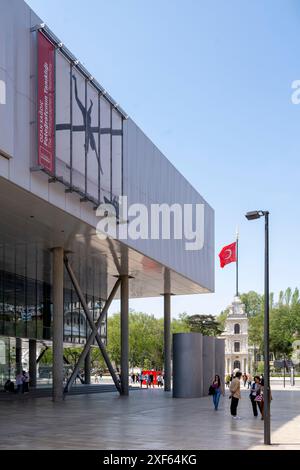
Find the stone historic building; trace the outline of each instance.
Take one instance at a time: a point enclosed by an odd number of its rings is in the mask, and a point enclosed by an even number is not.
[[[226,374],[230,374],[235,369],[240,369],[241,372],[250,372],[250,357],[248,343],[248,320],[244,305],[241,301],[239,297],[235,297],[229,308],[229,314],[225,323],[225,329],[221,336],[225,338],[225,368]]]

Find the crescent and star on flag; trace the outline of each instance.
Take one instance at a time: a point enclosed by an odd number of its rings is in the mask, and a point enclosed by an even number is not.
[[[239,232],[237,227],[236,234],[236,241],[230,244],[223,247],[219,254],[220,263],[220,267],[223,268],[228,264],[233,263],[231,262],[236,262],[236,294],[238,297],[238,250]]]

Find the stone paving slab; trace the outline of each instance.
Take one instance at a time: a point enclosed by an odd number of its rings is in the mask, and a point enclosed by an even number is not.
[[[62,403],[54,403],[48,398],[39,398],[35,400],[20,402],[0,403],[0,449],[167,449],[183,450],[188,449],[260,449],[271,448],[263,446],[263,421],[253,417],[247,390],[242,390],[242,398],[239,408],[239,413],[243,420],[235,421],[230,417],[228,391],[225,398],[221,397],[220,410],[214,412],[211,397],[196,399],[173,399],[171,394],[157,389],[145,390],[141,392],[132,391],[130,397],[120,397],[116,392],[100,395],[70,396]],[[290,390],[273,390],[272,413],[272,449],[300,449],[300,392],[298,388]]]

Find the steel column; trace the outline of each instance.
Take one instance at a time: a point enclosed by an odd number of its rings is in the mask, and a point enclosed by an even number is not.
[[[91,350],[90,348],[87,352],[84,363],[84,380],[85,384],[91,384]]]
[[[128,275],[122,275],[121,278],[121,394],[127,396],[129,393],[129,279]]]
[[[30,386],[32,387],[36,387],[37,379],[37,362],[36,358],[37,348],[37,343],[35,339],[30,339],[29,342],[29,372]]]
[[[171,391],[171,293],[165,293],[164,296],[164,391]]]
[[[20,338],[16,338],[16,373],[19,374],[22,372],[22,339]]]
[[[53,401],[61,401],[63,398],[63,306],[63,289],[64,269],[64,265],[63,261],[64,257],[64,251],[62,247],[57,247],[52,249],[53,257],[53,279],[52,283],[53,287]]]

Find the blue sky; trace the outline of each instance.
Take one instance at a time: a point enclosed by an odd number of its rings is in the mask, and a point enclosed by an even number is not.
[[[270,289],[277,294],[281,288],[300,286],[299,277],[300,254],[299,245],[299,205],[300,105],[291,104],[292,82],[300,78],[300,58],[298,51],[300,44],[300,2],[296,0],[180,0],[152,0],[148,3],[137,0],[89,0],[85,2],[77,0],[26,0],[56,34],[121,105],[170,160],[215,209],[216,225],[216,290],[214,294],[174,297],[172,301],[173,315],[183,312],[217,314],[231,302],[235,286],[235,268],[234,263],[220,270],[217,255],[222,246],[233,241],[237,224],[240,231],[240,291],[263,290],[263,221],[247,222],[243,214],[248,210],[265,209],[270,210]],[[162,298],[131,301],[131,308],[162,315]]]

